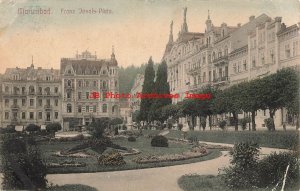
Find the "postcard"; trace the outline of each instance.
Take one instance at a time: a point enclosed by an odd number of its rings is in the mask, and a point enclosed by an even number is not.
[[[300,190],[299,134],[300,41],[300,0],[81,0],[0,0],[0,170],[0,190],[72,190],[141,191],[252,190]]]

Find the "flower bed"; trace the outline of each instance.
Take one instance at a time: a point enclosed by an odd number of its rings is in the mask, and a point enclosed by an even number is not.
[[[86,164],[82,162],[68,161],[63,161],[65,162],[57,163],[49,163],[48,162],[47,167],[51,168],[55,168],[68,167],[85,167],[86,165]]]
[[[108,166],[118,166],[126,164],[126,162],[125,162],[123,157],[119,152],[113,151],[113,152],[106,154],[102,155],[99,157],[98,158],[98,164]]]
[[[174,161],[185,160],[200,157],[204,156],[208,154],[208,151],[203,147],[193,147],[191,150],[191,151],[181,153],[181,154],[163,155],[161,156],[149,155],[138,157],[132,160],[133,161],[137,163],[142,164],[158,162],[165,162]]]
[[[60,151],[57,152],[53,154],[52,155],[52,156],[63,157],[78,158],[88,158],[92,156],[90,155],[85,152],[84,151],[70,154],[65,154],[64,152]]]

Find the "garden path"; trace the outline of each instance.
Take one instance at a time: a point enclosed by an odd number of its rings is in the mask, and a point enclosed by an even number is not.
[[[58,185],[71,184],[82,184],[91,186],[99,190],[110,191],[141,191],[139,190],[148,191],[154,191],[152,190],[161,191],[177,191],[181,190],[178,185],[177,181],[182,175],[195,173],[203,175],[210,175],[208,174],[217,175],[218,173],[218,169],[229,165],[229,159],[228,151],[223,151],[221,156],[217,158],[211,160],[188,164],[165,167],[145,169],[108,172],[91,173],[69,174],[53,174],[47,176],[48,181]],[[266,148],[262,147],[261,152],[264,155],[274,151],[283,151],[282,149]],[[215,143],[213,144],[232,146],[234,146],[229,144]]]

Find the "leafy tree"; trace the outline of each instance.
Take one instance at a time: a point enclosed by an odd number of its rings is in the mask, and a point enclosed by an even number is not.
[[[111,120],[110,124],[113,125],[118,125],[123,123],[123,119],[119,118],[115,118]]]
[[[199,117],[199,113],[198,102],[194,99],[187,99],[183,100],[181,107],[182,111],[183,114],[189,116],[190,116],[192,121],[190,122],[192,123],[191,126],[191,130],[194,130],[195,124],[195,120],[198,115]]]
[[[47,125],[46,126],[46,130],[47,132],[51,132],[52,134],[56,134],[54,133],[62,129],[61,124],[59,123],[51,123]]]
[[[47,170],[45,165],[41,158],[40,152],[35,144],[28,144],[34,142],[34,139],[27,142],[19,138],[13,137],[4,138],[1,147],[2,166],[3,180],[2,185],[5,190],[9,189],[18,190],[34,190],[41,189],[45,188],[47,184],[46,175]]]
[[[92,118],[92,122],[89,124],[88,128],[94,138],[103,138],[103,134],[105,129],[109,126],[110,122],[110,119],[107,117],[103,117],[98,119]]]
[[[140,112],[141,111],[137,110],[133,112],[132,116],[132,120],[135,122],[140,122]]]
[[[37,125],[33,124],[29,124],[26,128],[25,130],[28,132],[32,133],[33,132],[40,131],[41,129],[41,127]]]
[[[155,70],[154,72],[152,57],[150,57],[147,66],[145,70],[144,81],[142,90],[142,94],[148,94],[153,93],[154,87]],[[148,99],[146,98],[141,100],[140,111],[141,116],[141,120],[149,122],[149,120],[148,116],[151,106],[153,103],[153,99]]]

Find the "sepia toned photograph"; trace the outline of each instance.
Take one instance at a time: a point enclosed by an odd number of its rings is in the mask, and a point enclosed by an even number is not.
[[[300,0],[0,0],[0,190],[101,191],[300,191],[300,118],[299,114],[300,106]]]

